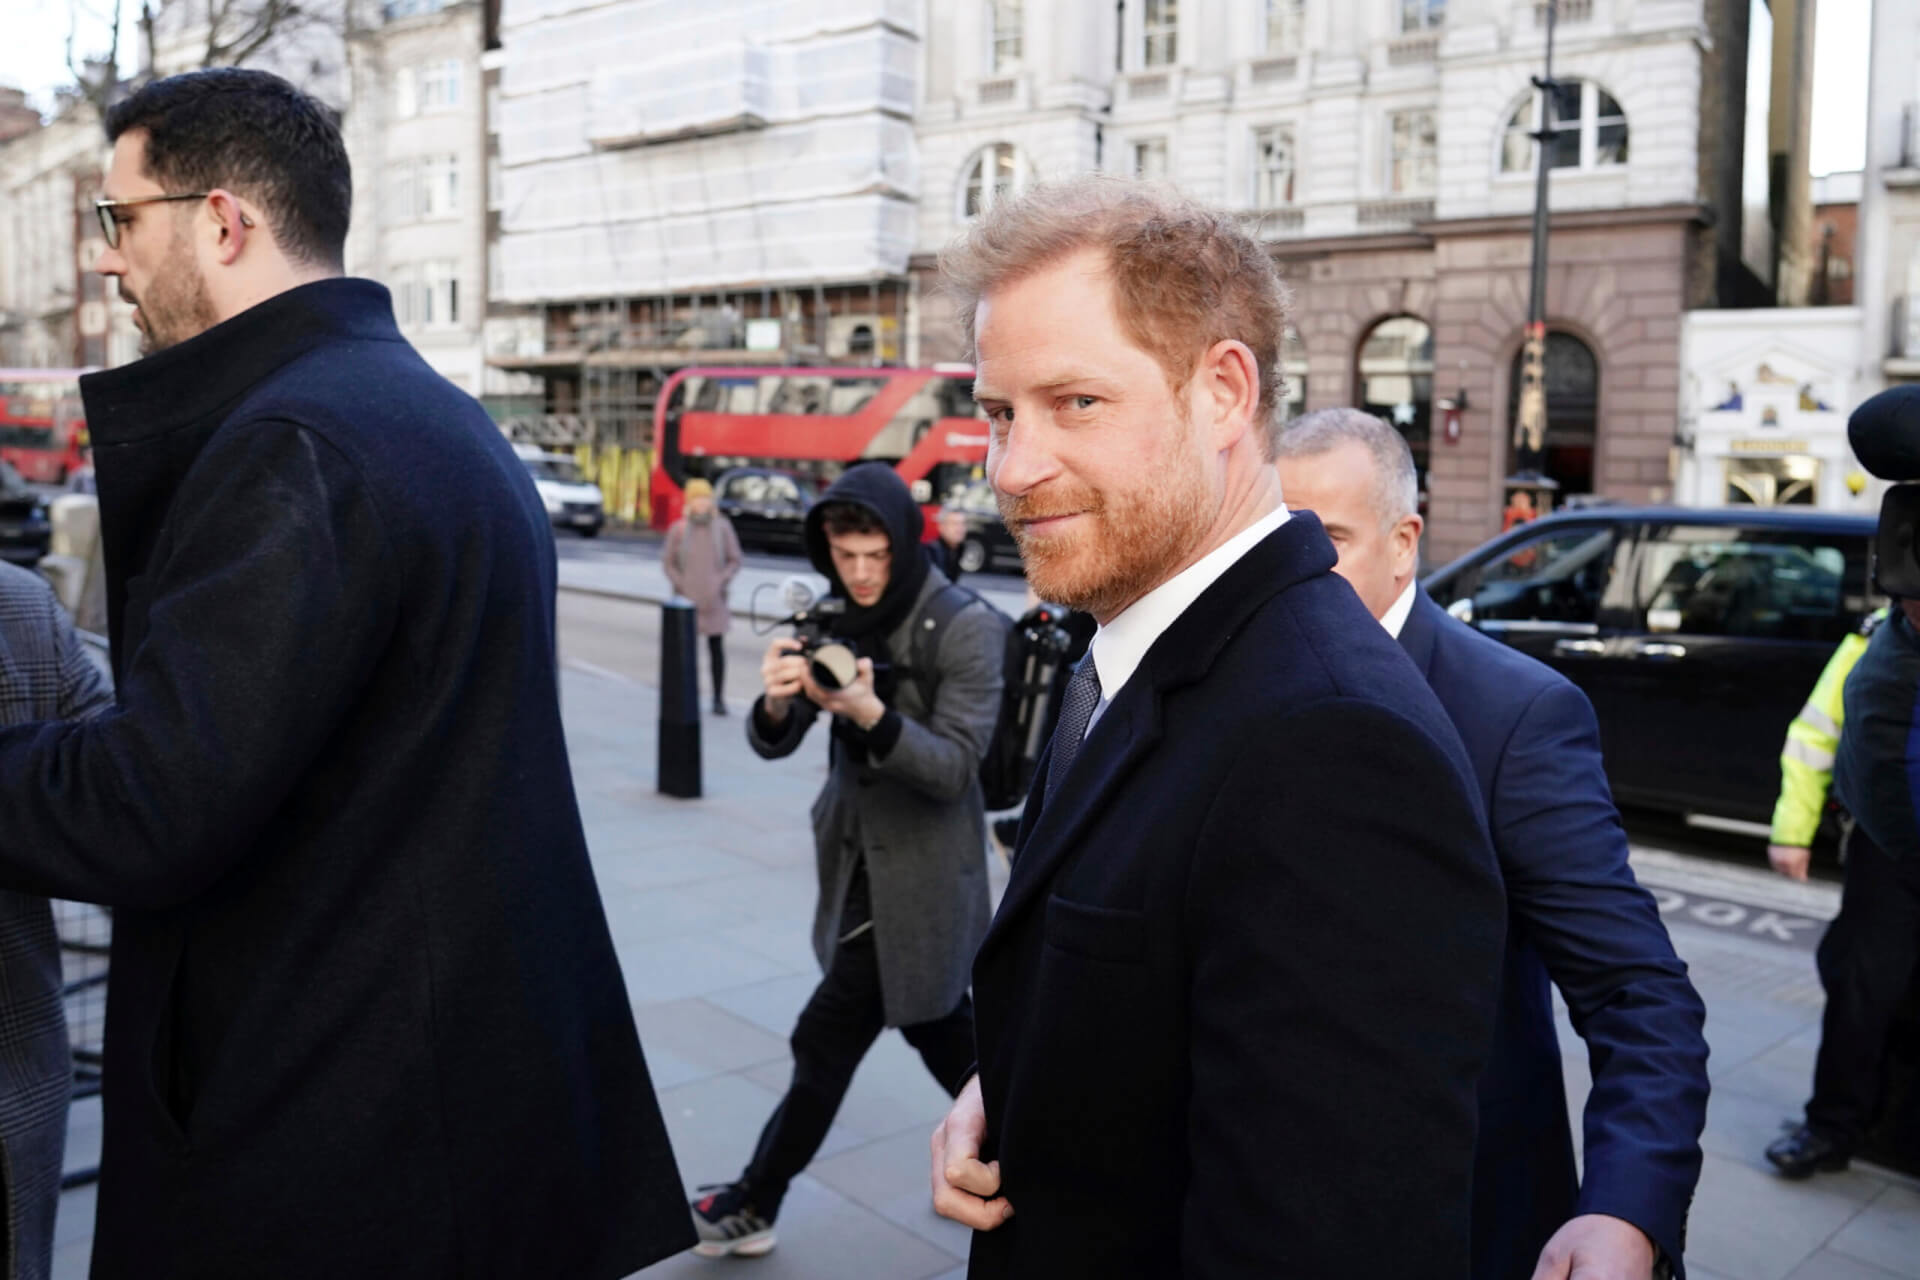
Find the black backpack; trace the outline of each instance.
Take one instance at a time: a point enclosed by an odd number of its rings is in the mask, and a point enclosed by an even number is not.
[[[957,584],[947,584],[930,598],[915,632],[914,674],[929,709],[933,704],[935,663],[940,642],[954,617],[975,605],[991,611],[1005,626],[1002,703],[979,772],[987,811],[1011,810],[1025,799],[1040,754],[1052,731],[1074,639],[1065,625],[1066,613],[1056,605],[1039,604],[1014,621],[981,595]]]

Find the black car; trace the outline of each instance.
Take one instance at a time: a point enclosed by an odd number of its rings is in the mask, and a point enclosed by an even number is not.
[[[965,512],[968,520],[968,534],[960,549],[960,568],[965,573],[976,573],[986,569],[1020,572],[1022,567],[1017,546],[1005,525],[988,481],[982,479],[971,482],[947,501]]]
[[[805,553],[804,528],[806,512],[819,497],[819,489],[810,479],[790,472],[766,468],[738,468],[724,472],[714,484],[717,509],[731,521],[743,548]]]
[[[1425,589],[1450,613],[1559,670],[1588,694],[1598,717],[1610,782],[1619,803],[1761,824],[1769,822],[1780,785],[1779,757],[1785,734],[1838,643],[1881,603],[1869,580],[1869,552],[1875,517],[1786,508],[1679,509],[1607,506],[1557,513],[1508,532],[1425,578]]]
[[[51,531],[45,500],[31,488],[10,464],[0,461],[0,559],[26,567],[33,567],[48,553]]]

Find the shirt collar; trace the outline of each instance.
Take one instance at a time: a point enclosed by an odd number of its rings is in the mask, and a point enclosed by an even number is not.
[[[1380,620],[1381,624],[1396,641],[1400,636],[1413,608],[1417,591],[1417,581],[1411,580],[1394,603]]]
[[[1289,512],[1283,504],[1193,564],[1143,596],[1098,630],[1091,643],[1091,652],[1100,681],[1103,706],[1110,703],[1134,673],[1155,641],[1197,598],[1247,552],[1288,521]]]

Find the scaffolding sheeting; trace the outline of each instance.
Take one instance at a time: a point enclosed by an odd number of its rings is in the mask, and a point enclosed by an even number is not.
[[[503,193],[498,300],[530,302],[683,292],[740,285],[860,280],[902,274],[915,239],[912,194],[918,186],[912,126],[918,47],[904,0],[716,0],[699,6],[643,0],[583,7],[560,0],[507,0],[502,22],[513,54],[503,74],[499,119]]]

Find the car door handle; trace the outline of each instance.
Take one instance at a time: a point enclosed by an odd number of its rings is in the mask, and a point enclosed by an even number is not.
[[[1685,657],[1687,652],[1686,646],[1681,644],[1662,642],[1641,643],[1635,650],[1636,656],[1660,659],[1677,659]]]
[[[1600,657],[1606,650],[1606,642],[1595,639],[1560,639],[1555,642],[1552,650],[1555,656],[1564,657]]]

